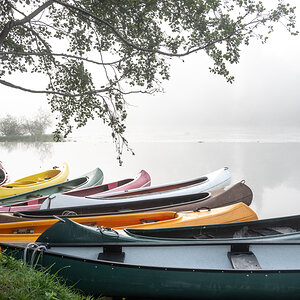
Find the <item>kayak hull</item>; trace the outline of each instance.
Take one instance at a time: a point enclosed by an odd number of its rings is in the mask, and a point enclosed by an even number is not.
[[[0,188],[0,197],[1,199],[23,193],[35,190],[53,185],[59,183],[66,181],[69,173],[69,168],[66,162],[60,167],[54,167],[53,169],[42,172],[22,178],[8,184],[2,185]]]

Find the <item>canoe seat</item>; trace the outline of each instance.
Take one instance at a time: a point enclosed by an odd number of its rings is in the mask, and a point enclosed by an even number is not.
[[[279,233],[280,234],[285,234],[297,232],[297,230],[293,229],[295,228],[285,226],[282,226],[278,227],[273,227],[268,229],[271,229]]]
[[[44,196],[40,194],[28,194],[30,195],[26,195],[26,199],[30,199],[31,198],[35,199],[36,198],[40,198]]]
[[[67,186],[66,185],[62,186],[59,186],[58,189],[60,190],[64,190],[65,189],[70,190],[75,188],[75,186],[70,186],[72,185]]]
[[[125,252],[122,251],[122,246],[115,245],[113,246],[109,245],[111,246],[104,246],[103,248],[103,252],[100,252],[98,256],[98,259],[101,260],[111,261],[120,262],[124,262],[125,256]]]
[[[233,269],[242,270],[252,270],[261,269],[261,267],[255,255],[252,251],[249,251],[249,245],[241,244],[231,245],[231,251],[227,253],[227,255],[230,261],[233,268]]]
[[[262,236],[266,236],[273,235],[282,234],[282,233],[272,228],[268,228],[254,229],[252,228],[248,231],[251,231],[255,233],[257,233]]]
[[[14,229],[13,232],[13,234],[34,234],[34,228],[17,228],[19,229]]]
[[[211,234],[207,233],[198,233],[200,234],[196,234],[191,237],[194,239],[208,239],[215,238],[215,236]]]
[[[158,222],[162,220],[158,219],[140,219],[140,223],[144,224]]]

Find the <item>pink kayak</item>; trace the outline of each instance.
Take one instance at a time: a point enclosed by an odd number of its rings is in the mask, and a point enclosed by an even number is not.
[[[66,192],[61,194],[84,197],[89,196],[95,196],[102,195],[119,192],[126,191],[143,187],[148,187],[151,183],[151,179],[149,174],[145,170],[141,170],[135,178],[130,178],[102,185],[90,187],[82,189],[71,191]],[[39,198],[7,205],[0,206],[0,212],[10,212],[35,210],[39,210],[41,205],[48,196],[44,196]]]
[[[0,186],[5,184],[9,182],[9,178],[8,174],[5,169],[4,166],[3,167],[1,160],[0,162]]]

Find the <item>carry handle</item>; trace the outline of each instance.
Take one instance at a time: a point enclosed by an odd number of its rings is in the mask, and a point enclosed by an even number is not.
[[[116,236],[119,237],[119,233],[115,230],[113,228],[101,226],[99,227],[98,228],[101,234],[105,235],[109,234],[107,235],[111,235],[112,233]]]

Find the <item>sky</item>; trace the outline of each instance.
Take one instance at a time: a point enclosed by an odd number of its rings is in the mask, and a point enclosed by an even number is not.
[[[230,66],[230,70],[236,81],[231,85],[221,76],[210,73],[208,68],[213,65],[204,52],[186,57],[184,63],[180,60],[173,60],[171,67],[171,79],[163,84],[165,92],[160,94],[153,95],[134,95],[127,99],[129,103],[128,112],[126,137],[131,141],[156,139],[169,140],[249,139],[292,139],[300,140],[300,45],[300,36],[292,36],[281,26],[276,26],[276,30],[270,37],[269,41],[265,45],[253,40],[249,47],[243,47],[239,65]],[[35,114],[41,109],[49,109],[44,95],[35,95],[0,86],[1,108],[0,117],[9,114],[17,116],[31,116]],[[73,136],[96,135],[100,137],[109,137],[109,130],[99,121],[93,121],[85,128],[74,132]],[[300,5],[297,9],[298,21],[298,28],[300,28]],[[38,83],[40,78],[34,75],[30,80]],[[22,80],[22,76],[16,76],[17,83]],[[291,4],[297,5],[297,0],[292,0]]]

